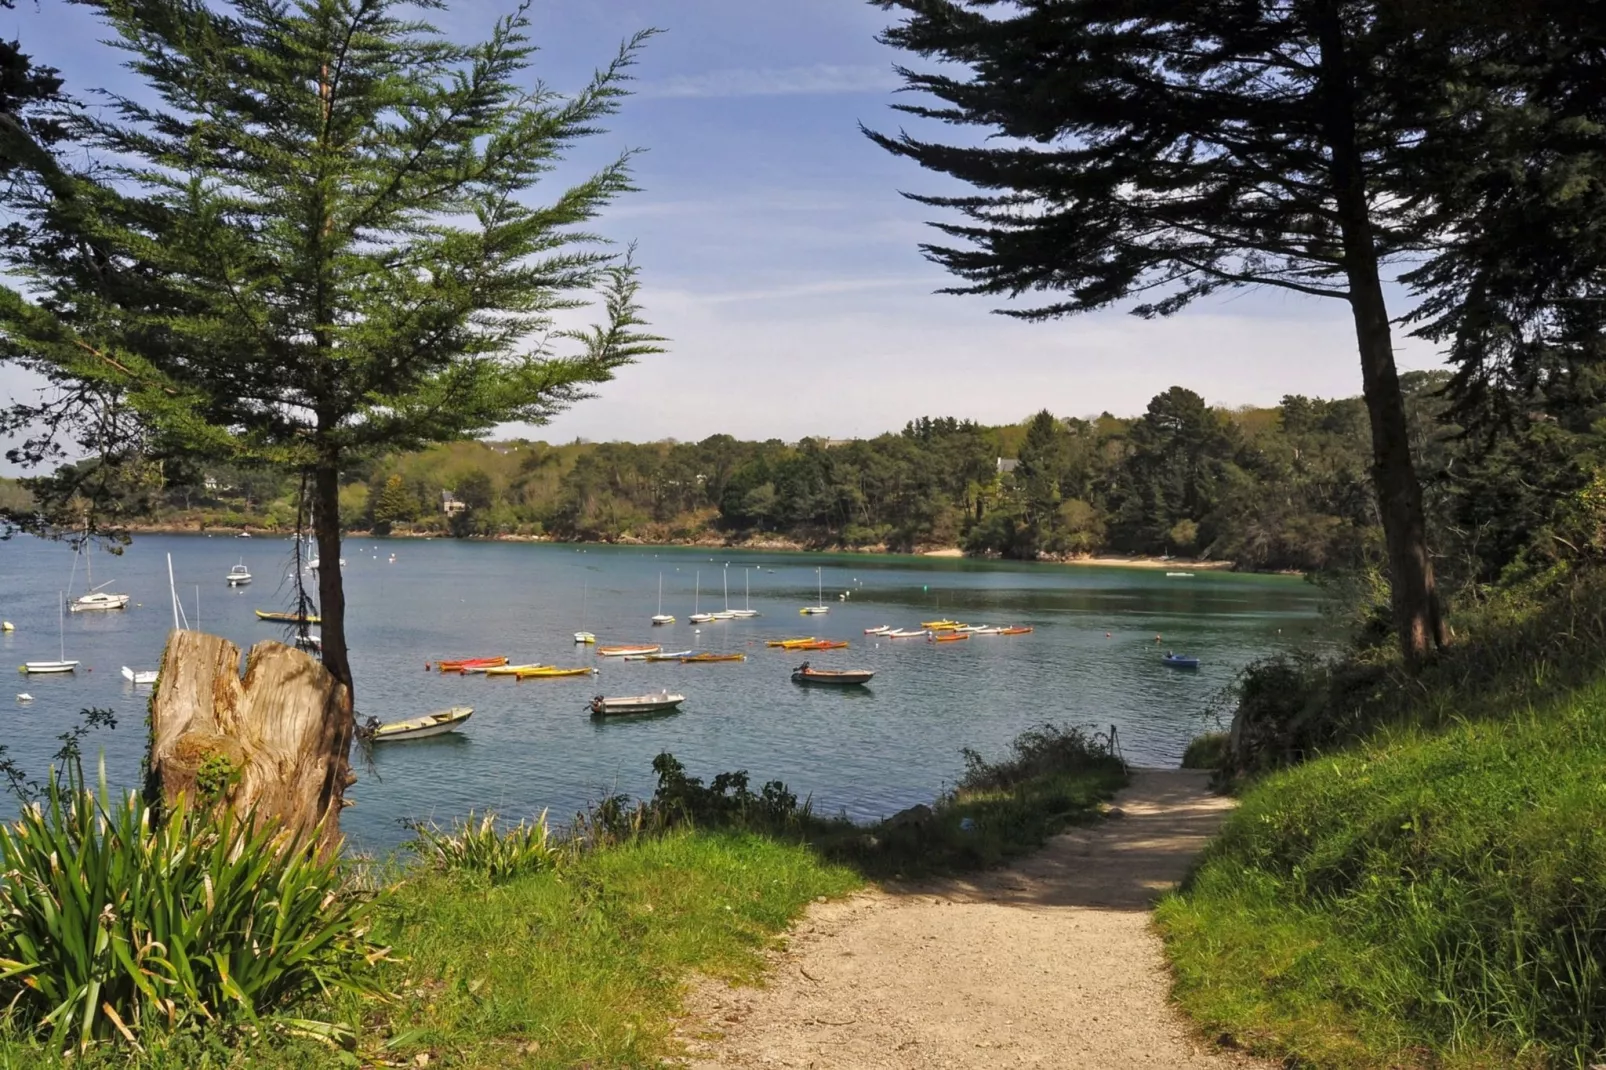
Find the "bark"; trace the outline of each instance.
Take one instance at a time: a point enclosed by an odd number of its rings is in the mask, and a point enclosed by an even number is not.
[[[1372,432],[1373,476],[1388,553],[1392,606],[1399,644],[1408,664],[1415,666],[1447,643],[1427,541],[1422,496],[1411,453],[1408,422],[1393,353],[1390,323],[1381,284],[1378,253],[1371,218],[1366,177],[1355,118],[1355,100],[1344,29],[1336,3],[1323,4],[1319,18],[1324,126],[1331,156],[1331,182],[1341,230],[1350,301],[1361,362],[1364,394]]]
[[[319,557],[318,588],[319,613],[321,620],[322,662],[332,675],[344,685],[348,699],[348,715],[354,702],[354,689],[344,625],[345,607],[340,559],[341,535],[339,516],[339,486],[337,465],[332,461],[317,467],[313,480],[313,522]]]
[[[347,689],[313,657],[276,641],[261,641],[249,650],[243,681],[239,673],[240,648],[219,637],[193,631],[175,631],[170,636],[150,706],[149,790],[153,798],[173,803],[180,794],[214,797],[196,783],[204,767],[211,779],[226,775],[229,785],[215,797],[215,804],[255,812],[259,823],[274,822],[301,836],[317,833],[323,852],[333,852],[339,844],[339,818],[346,788],[353,781],[347,759],[353,730]]]

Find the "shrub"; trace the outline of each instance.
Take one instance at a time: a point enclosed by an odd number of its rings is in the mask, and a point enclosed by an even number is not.
[[[1011,742],[1011,755],[996,763],[987,762],[978,752],[968,748],[962,750],[966,771],[956,786],[956,794],[1009,788],[1034,779],[1057,774],[1101,770],[1124,772],[1124,764],[1113,752],[1113,742],[1106,734],[1081,726],[1045,724],[1021,733]]]
[[[550,831],[545,810],[534,822],[522,822],[509,828],[502,828],[494,811],[488,811],[477,820],[473,811],[450,829],[442,829],[431,824],[408,823],[415,836],[407,845],[425,863],[444,872],[483,876],[494,882],[559,867],[568,848]]]
[[[1230,753],[1229,744],[1229,734],[1224,732],[1212,732],[1197,737],[1191,741],[1185,751],[1181,764],[1183,769],[1220,770],[1226,765]]]
[[[349,893],[334,862],[319,860],[308,846],[255,826],[251,815],[214,817],[178,804],[160,822],[137,795],[111,807],[103,770],[98,793],[85,787],[80,771],[64,782],[52,773],[43,800],[25,806],[19,819],[0,831],[0,1006],[8,1006],[13,1024],[48,1035],[60,1047],[186,1027],[201,1021],[257,1020],[329,990],[373,991],[370,967],[386,953],[366,939],[367,902]],[[297,1019],[303,1027],[339,1032],[339,1026]]]

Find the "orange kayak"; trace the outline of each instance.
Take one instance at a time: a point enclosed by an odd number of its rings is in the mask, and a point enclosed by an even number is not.
[[[931,642],[952,642],[969,640],[971,637],[969,633],[934,633],[929,638]]]
[[[1031,626],[1014,626],[1002,628],[995,634],[1004,635],[1015,635],[1032,633],[1033,629]]]
[[[441,672],[460,672],[470,669],[485,669],[505,665],[508,660],[504,655],[500,657],[491,657],[437,661],[436,666]]]

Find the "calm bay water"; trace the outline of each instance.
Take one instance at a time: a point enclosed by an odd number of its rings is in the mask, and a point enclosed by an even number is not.
[[[1319,629],[1313,591],[1295,578],[1207,573],[1179,579],[1140,569],[1036,566],[940,559],[416,540],[354,540],[345,547],[348,620],[359,711],[390,720],[466,703],[476,714],[455,736],[380,747],[352,791],[342,826],[356,847],[379,851],[404,838],[399,818],[447,818],[490,806],[516,818],[548,809],[559,818],[610,792],[651,793],[651,758],[670,750],[697,776],[745,767],[756,783],[779,778],[821,810],[870,819],[932,797],[962,771],[961,747],[996,755],[1020,730],[1045,721],[1116,725],[1129,761],[1173,765],[1202,725],[1201,712],[1243,664]],[[192,622],[242,646],[287,634],[254,618],[253,610],[287,608],[290,543],[281,539],[144,535],[120,557],[93,550],[94,579],[134,598],[124,612],[68,614],[65,655],[85,663],[72,677],[16,676],[14,690],[0,697],[0,742],[36,776],[83,706],[113,707],[120,727],[90,738],[89,754],[103,749],[113,781],[132,786],[143,754],[145,695],[121,679],[120,667],[155,668],[172,621],[165,554],[172,553],[177,587]],[[0,616],[16,628],[0,636],[0,650],[12,665],[58,657],[57,592],[67,586],[74,555],[63,545],[18,538],[0,544]],[[763,639],[807,634],[852,640],[848,650],[805,655],[819,667],[874,667],[873,685],[839,692],[793,686],[787,674],[803,657],[763,647]],[[436,659],[497,654],[522,662],[600,665],[599,677],[516,682],[424,671]],[[608,642],[659,642],[668,650],[744,651],[747,662],[695,666],[616,662],[571,643],[581,626]],[[939,615],[980,623],[1033,625],[1033,634],[936,645],[865,637],[862,629],[883,624],[909,628]],[[662,687],[688,696],[680,715],[634,722],[594,723],[583,709],[593,693],[636,694]],[[747,582],[758,618],[690,626],[699,572],[703,610],[722,608],[728,579],[731,607],[740,608]],[[1158,662],[1164,648],[1202,657],[1197,673],[1170,671]],[[257,579],[245,589],[226,589],[223,576],[242,559]],[[820,568],[829,615],[803,618],[797,610],[816,601],[816,567]],[[671,626],[652,628],[660,573]]]

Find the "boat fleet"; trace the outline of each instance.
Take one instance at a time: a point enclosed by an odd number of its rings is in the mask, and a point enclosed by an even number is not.
[[[591,647],[598,658],[630,662],[672,662],[684,665],[743,662],[749,658],[746,652],[712,652],[687,649],[667,651],[658,643],[599,644],[596,635],[584,628],[588,588],[582,588],[581,628],[572,636],[576,644]],[[535,662],[511,664],[506,655],[443,659],[424,663],[427,670],[464,676],[507,677],[517,681],[592,677],[600,671],[595,666],[567,666]],[[940,618],[902,629],[889,624],[862,629],[865,637],[893,640],[924,640],[933,644],[960,643],[976,637],[1005,637],[1032,634],[1031,625],[970,624],[953,618]],[[387,723],[370,717],[357,727],[358,738],[369,743],[431,738],[454,732],[470,719],[474,708],[464,705]],[[131,596],[102,590],[110,581],[94,587],[86,565],[88,593],[74,598],[62,591],[58,616],[58,659],[24,662],[20,671],[30,674],[73,673],[81,663],[65,656],[65,612],[126,609]],[[677,713],[687,696],[663,689],[638,695],[595,695],[584,707],[597,719]],[[806,661],[789,671],[792,683],[806,687],[851,688],[867,686],[877,673],[869,668],[822,669]],[[701,571],[694,576],[694,610],[687,620],[697,626],[760,616],[751,606],[750,576],[745,578],[743,607],[732,610],[729,604],[728,572],[723,587],[725,609],[704,612],[700,606]],[[314,611],[293,612],[255,609],[258,621],[296,625],[295,645],[316,654],[321,652],[321,638],[307,628],[322,622]],[[810,635],[763,640],[765,647],[790,654],[849,649],[849,640]],[[242,557],[223,578],[229,588],[246,587],[253,578]],[[1167,651],[1160,660],[1165,667],[1184,670],[1199,669],[1199,658]],[[122,676],[131,686],[153,686],[159,672],[123,667]],[[822,570],[817,568],[816,603],[799,610],[805,616],[826,615],[830,610],[824,599]],[[676,623],[676,617],[663,611],[663,576],[659,574],[657,611],[649,618],[654,628]],[[175,623],[180,612],[175,592]],[[314,551],[310,569],[318,568]]]

